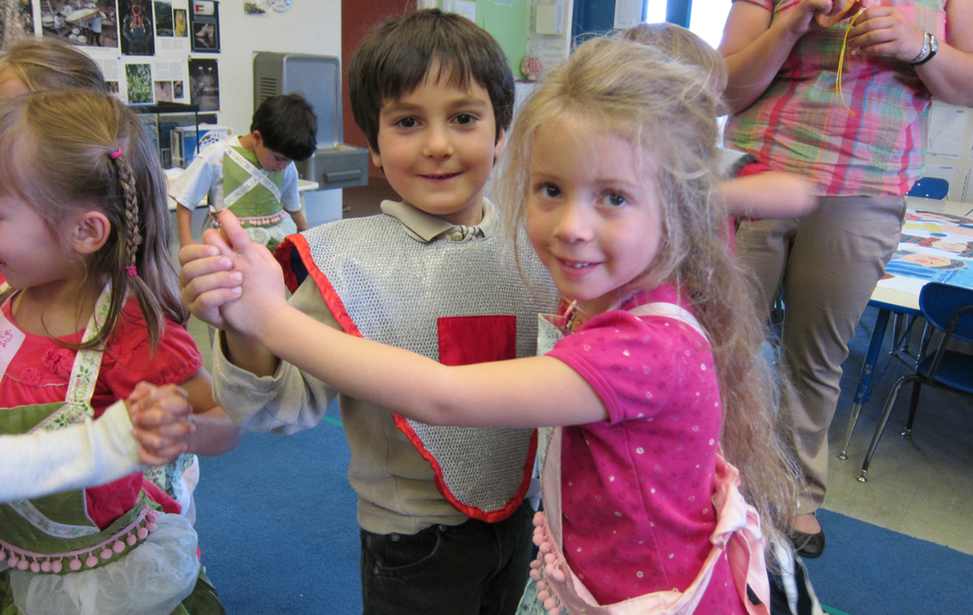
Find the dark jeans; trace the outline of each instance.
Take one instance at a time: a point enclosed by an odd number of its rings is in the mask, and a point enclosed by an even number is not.
[[[458,526],[435,525],[413,535],[394,534],[382,535],[361,530],[361,572],[364,615],[509,615],[514,613],[526,583],[532,543],[532,509],[525,501],[516,512],[503,522],[492,524],[472,519]]]

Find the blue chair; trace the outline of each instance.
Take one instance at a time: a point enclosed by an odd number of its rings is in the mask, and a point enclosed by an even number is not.
[[[916,181],[908,193],[909,196],[940,200],[945,199],[949,191],[949,185],[948,181],[942,178],[932,177],[922,177]]]
[[[872,438],[858,477],[859,482],[866,482],[870,463],[885,429],[901,388],[910,381],[913,385],[910,412],[905,428],[901,435],[910,438],[918,406],[921,385],[929,385],[973,396],[973,355],[947,350],[949,340],[957,339],[973,342],[973,289],[932,282],[923,286],[919,300],[920,312],[935,332],[941,332],[942,336],[932,352],[927,352],[928,346],[926,339],[920,347],[920,356],[914,373],[900,378],[894,385],[885,401],[880,422]]]

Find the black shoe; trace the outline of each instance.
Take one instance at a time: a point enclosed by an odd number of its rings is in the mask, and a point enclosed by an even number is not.
[[[797,553],[803,557],[812,559],[820,556],[823,552],[826,544],[825,537],[823,530],[813,534],[804,533],[793,529],[790,534],[791,541]]]

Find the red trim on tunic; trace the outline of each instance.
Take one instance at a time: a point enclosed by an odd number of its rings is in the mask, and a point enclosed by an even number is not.
[[[289,246],[291,250],[296,250],[309,274],[315,281],[319,289],[322,298],[329,310],[344,332],[363,338],[361,333],[348,313],[340,297],[324,274],[319,270],[314,262],[309,246],[305,237],[299,234],[295,234],[287,237],[278,248],[277,253],[278,258],[285,270],[285,280],[289,277],[296,282],[296,277],[290,259],[290,251],[284,246]]]
[[[494,523],[506,519],[519,508],[529,488],[537,444],[537,430],[532,433],[530,446],[523,470],[523,477],[517,492],[503,508],[492,511],[485,511],[477,507],[465,504],[453,495],[444,481],[442,467],[415,432],[406,418],[397,413],[392,412],[393,420],[397,428],[407,437],[421,457],[429,463],[434,472],[434,479],[438,490],[453,507],[468,517]],[[297,279],[291,259],[293,251],[297,252],[304,266],[317,285],[323,301],[343,331],[358,337],[364,337],[348,313],[340,297],[325,275],[314,262],[309,245],[302,234],[289,235],[279,246],[275,255],[284,270],[285,280],[296,289]],[[516,316],[495,316],[489,318],[510,318],[516,321]],[[512,356],[503,358],[513,358],[516,354],[516,348]],[[495,357],[485,360],[497,360]]]
[[[458,500],[451,492],[443,479],[442,469],[437,459],[425,448],[424,444],[409,424],[407,418],[397,413],[393,413],[393,418],[396,426],[410,441],[419,454],[428,462],[434,471],[435,482],[439,491],[448,502],[456,509],[468,517],[491,523],[499,522],[509,517],[519,508],[529,489],[537,444],[537,430],[533,431],[527,458],[524,465],[523,472],[524,476],[519,487],[514,495],[503,508],[492,511],[485,511],[481,508],[466,504]]]

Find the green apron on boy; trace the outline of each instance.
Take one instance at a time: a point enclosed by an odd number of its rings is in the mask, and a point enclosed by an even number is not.
[[[286,236],[297,232],[296,226],[289,214],[284,210],[282,199],[283,172],[271,172],[260,168],[255,154],[239,146],[229,144],[223,158],[223,201],[224,207],[231,210],[240,220],[241,224],[247,231],[252,240],[265,246],[273,252]]]

